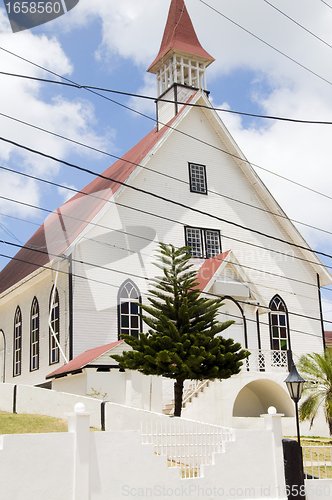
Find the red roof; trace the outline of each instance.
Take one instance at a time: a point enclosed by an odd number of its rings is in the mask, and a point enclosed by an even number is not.
[[[325,342],[328,344],[332,344],[332,331],[326,331],[324,332]]]
[[[202,291],[203,291],[223,262],[226,258],[229,253],[229,250],[218,255],[213,257],[206,260],[201,267],[198,272],[197,281],[200,283],[194,288],[197,288]]]
[[[62,366],[50,374],[46,376],[46,379],[52,378],[79,370],[83,368],[92,362],[103,354],[112,349],[124,341],[125,340],[121,340],[106,345],[91,349],[84,352],[72,360],[68,363]]]
[[[166,125],[158,131],[156,127],[120,159],[101,174],[111,180],[97,177],[81,191],[50,215],[45,222],[0,273],[0,294],[32,273],[37,269],[47,264],[56,257],[61,255],[80,234],[88,224],[121,186],[116,180],[124,183],[144,158],[168,129]],[[168,124],[172,124],[176,116]],[[179,113],[183,112],[184,106]],[[192,99],[192,95],[188,101]]]
[[[213,62],[214,58],[207,52],[202,47],[198,39],[186,7],[184,0],[172,0],[167,21],[165,28],[163,37],[158,55],[147,71],[155,72],[154,67],[158,61],[160,61],[171,49],[191,55],[197,56],[205,60],[209,63]]]

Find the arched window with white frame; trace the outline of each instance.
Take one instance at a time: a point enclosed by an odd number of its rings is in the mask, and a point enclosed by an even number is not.
[[[22,365],[22,315],[21,310],[19,306],[17,306],[14,318],[14,333],[13,338],[14,336],[13,357],[13,376],[15,377],[21,375]]]
[[[51,325],[49,328],[49,363],[50,365],[58,363],[60,359],[59,353],[60,333],[60,307],[58,289],[52,289],[50,297],[50,310],[51,308],[50,321]]]
[[[39,369],[39,306],[38,301],[36,297],[34,297],[31,308],[30,325],[30,371],[34,371]]]
[[[285,303],[279,295],[273,297],[270,303],[270,313],[269,317],[270,323],[271,349],[277,351],[281,351],[290,349],[289,327],[288,324],[288,314],[287,309]]]
[[[123,334],[131,335],[137,338],[142,330],[142,323],[139,304],[141,300],[140,292],[137,286],[129,279],[121,285],[118,295],[118,336],[120,340]]]

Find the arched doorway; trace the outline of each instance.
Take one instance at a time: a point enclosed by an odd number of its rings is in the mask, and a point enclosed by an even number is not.
[[[0,383],[6,382],[5,381],[5,338],[4,333],[1,329],[0,332]]]
[[[270,406],[276,407],[278,413],[282,413],[287,417],[294,417],[294,406],[285,389],[275,382],[267,379],[262,379],[251,382],[241,389],[234,403],[233,410],[233,417],[258,417],[262,414],[265,414]]]
[[[228,296],[222,298],[223,306],[220,307],[219,312],[219,320],[223,322],[231,320],[236,322],[220,334],[225,338],[232,338],[236,343],[240,343],[243,348],[248,348],[247,343],[246,322],[243,310],[236,300]]]

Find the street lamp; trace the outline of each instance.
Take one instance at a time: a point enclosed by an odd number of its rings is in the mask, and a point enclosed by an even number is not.
[[[291,369],[289,374],[285,381],[291,398],[295,402],[296,418],[297,431],[298,443],[301,447],[300,440],[300,431],[299,424],[298,407],[298,403],[302,395],[303,387],[305,380],[298,374],[297,370],[293,361],[292,362]]]

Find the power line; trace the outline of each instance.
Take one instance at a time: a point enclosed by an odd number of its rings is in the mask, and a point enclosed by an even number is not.
[[[183,131],[177,129],[167,124],[158,121],[159,124],[167,127],[172,130],[175,130],[176,132],[193,139],[212,148],[222,152],[232,157],[271,174],[309,191],[322,196],[329,199],[332,199],[332,197],[311,188],[295,181],[287,178],[281,175],[264,168],[256,164],[248,162],[245,158],[238,156],[214,145],[208,143]],[[52,74],[69,82],[74,84],[75,86],[80,87],[80,85],[75,82],[29,60],[2,47],[0,49],[32,65]],[[86,88],[86,90],[113,103],[118,105],[137,114],[155,122],[156,120],[148,115],[147,115],[127,106],[124,105],[97,92],[90,89]]]
[[[108,268],[104,266],[99,265],[90,263],[79,259],[73,259],[73,262],[86,265],[92,267],[114,272],[120,274],[133,277],[147,281],[151,281],[147,277],[115,269]],[[117,288],[115,285],[88,277],[79,275],[73,275],[73,276],[84,279],[101,284],[109,285]],[[15,257],[11,259],[24,263],[27,263],[35,266],[39,268],[48,269],[51,268],[45,265],[40,265]],[[320,322],[322,318],[317,318],[299,314],[288,311],[288,314]],[[42,254],[53,255],[53,257],[58,258],[59,256],[55,254],[51,254],[42,250],[28,247],[24,247],[32,251],[37,252]],[[0,243],[5,244],[11,246],[18,247],[22,248],[22,246],[11,242],[8,242],[4,240],[0,240]],[[219,296],[210,292],[201,292],[206,295],[224,300]],[[295,332],[304,334],[320,338],[314,334],[310,334],[306,332],[297,331],[292,329],[293,332]],[[269,310],[268,307],[257,304],[261,308]],[[251,318],[246,318],[247,321],[251,321],[255,323],[257,322]],[[0,253],[0,257],[9,258],[10,257]],[[237,302],[242,303],[252,305],[252,304],[242,301]],[[332,321],[324,320],[325,323],[332,323]],[[60,271],[63,273],[68,275],[69,273],[64,271]],[[236,317],[242,319],[241,315]],[[269,326],[269,323],[264,323],[267,325]],[[264,324],[262,321],[261,324]]]
[[[289,16],[281,10],[267,0],[263,0],[263,1],[281,14],[288,19],[314,37],[327,46],[332,49],[332,45],[331,45],[321,38],[299,23],[291,17]]]
[[[258,114],[222,108],[183,101],[172,100],[158,97],[159,98],[135,93],[121,91],[102,87],[57,81],[43,78],[20,74],[0,71],[1,76],[2,75],[14,77],[47,83],[48,83],[85,90],[97,90],[99,91],[143,99],[175,104],[182,106],[192,107],[204,109],[210,109],[221,112],[256,118],[267,119],[277,121],[281,121],[302,124],[332,125],[332,121],[307,120],[269,115]],[[137,111],[130,107],[126,106],[127,109],[137,112]],[[121,105],[123,105],[117,101],[111,101]],[[149,117],[141,113],[145,117]],[[61,75],[60,78],[64,78]]]
[[[67,141],[113,158],[114,159],[125,161],[127,163],[138,166],[146,170],[181,183],[188,185],[188,182],[165,173],[150,168],[145,165],[140,165],[124,158],[119,157],[106,151],[93,147],[59,134],[50,131],[46,129],[5,114],[0,112],[0,116],[2,116],[9,119],[36,129]],[[258,210],[264,212],[268,213],[277,217],[282,218],[315,230],[323,232],[327,234],[332,234],[332,232],[288,217],[286,215],[274,212],[265,208],[257,206],[212,190],[208,188],[208,193],[210,193],[223,198],[228,199],[234,202],[242,204]],[[12,172],[19,173],[18,171],[3,167],[0,166],[1,168]],[[284,178],[290,182],[292,182],[290,179]],[[270,173],[274,173],[268,170],[266,171]],[[256,166],[259,168],[264,168]],[[58,185],[60,187],[64,186]]]
[[[8,143],[25,150],[63,164],[67,166],[103,179],[128,188],[136,192],[147,195],[166,202],[208,217],[244,230],[279,242],[285,243],[296,248],[327,257],[332,259],[332,255],[325,253],[326,252],[315,251],[310,248],[270,235],[256,229],[249,228],[243,225],[217,216],[196,208],[187,206],[183,203],[162,196],[150,191],[145,190],[110,177],[98,173],[86,168],[84,168],[53,156],[23,145],[0,136],[1,141]]]
[[[270,48],[294,63],[303,69],[332,86],[332,82],[323,77],[294,59],[275,47],[253,33],[219,11],[215,8],[210,5],[203,0],[198,0],[212,10],[233,24],[250,35]]]
[[[0,168],[11,171],[20,175],[62,188],[64,188],[76,193],[93,197],[117,205],[117,203],[102,198],[95,195],[91,195],[82,191],[50,181],[27,174],[3,167],[0,166]],[[76,217],[73,217],[67,214],[63,214],[62,217],[67,218],[88,224],[91,224],[95,227],[99,227],[103,229],[110,230],[129,236],[144,240],[151,244],[152,240],[143,236],[137,235],[118,229],[113,228],[81,219]],[[285,279],[317,288],[315,284],[282,275],[240,264],[230,262],[231,264],[239,267],[271,276]],[[54,213],[54,211],[34,205],[33,205],[6,197],[0,196],[0,199],[4,199],[7,201],[12,202],[49,213]],[[240,241],[248,245],[254,245],[250,243],[223,235],[223,238]],[[131,210],[142,212],[141,210],[136,208],[125,205],[122,206]],[[175,220],[167,219],[167,220],[185,227],[185,224]],[[144,211],[147,214],[158,218],[161,216]],[[265,288],[273,288],[266,285],[259,284]],[[324,290],[332,291],[332,289],[325,287]],[[22,219],[17,219],[26,222],[33,223],[30,221],[26,221]],[[284,292],[284,291],[275,289],[275,286],[273,289],[277,291]],[[8,217],[12,217],[5,214],[0,214]],[[306,262],[311,262],[306,259],[302,259]],[[264,249],[264,247],[258,246],[258,248]],[[265,248],[266,250],[271,251],[271,249]],[[297,258],[299,257],[293,256],[292,258]],[[34,247],[38,249],[42,247]],[[32,223],[38,225],[40,224]]]
[[[311,283],[305,282],[303,280],[299,280],[280,275],[259,269],[243,265],[238,265],[242,268],[260,272],[264,274],[273,275],[271,276],[282,278],[310,286],[317,287]],[[54,185],[68,189],[77,193],[85,194],[86,195],[83,191],[79,191],[73,188],[71,188],[54,183],[54,182],[34,177],[29,174],[18,173],[29,178],[34,178],[42,182]],[[94,226],[101,227],[108,230],[112,229],[117,232],[148,241],[150,244],[151,240],[147,238],[129,233],[125,231],[119,230],[115,230],[112,228],[95,223],[93,223]],[[49,213],[54,213],[50,210],[46,209],[25,203],[20,202],[9,198],[4,198],[9,201],[10,201],[41,210],[45,211]],[[80,222],[84,222],[89,223],[87,221],[80,219],[64,214],[63,217],[65,217],[76,220]],[[180,224],[183,228],[186,225],[177,221],[171,220],[172,222]],[[126,206],[124,207],[137,211],[141,210]],[[230,239],[234,240],[234,238],[231,238],[225,235],[222,236],[226,239]],[[97,196],[93,195],[91,196],[102,200],[104,199]],[[264,288],[272,288],[265,285],[259,284]],[[158,217],[160,217],[156,215],[148,212],[148,214]],[[237,265],[237,263],[230,262],[233,265]],[[243,242],[243,243],[251,245],[251,243]],[[276,291],[282,291],[280,290],[276,290],[274,286],[273,289]],[[325,288],[326,291],[331,289]],[[302,259],[305,260],[307,263],[307,259]],[[258,246],[260,248],[264,248],[259,246]],[[266,250],[271,250],[270,248]],[[250,281],[254,284],[252,280]],[[243,240],[236,240],[239,241]],[[5,197],[0,197],[1,198]]]
[[[331,9],[332,9],[332,6],[327,3],[326,1],[322,0],[320,1],[325,4],[325,5]]]

